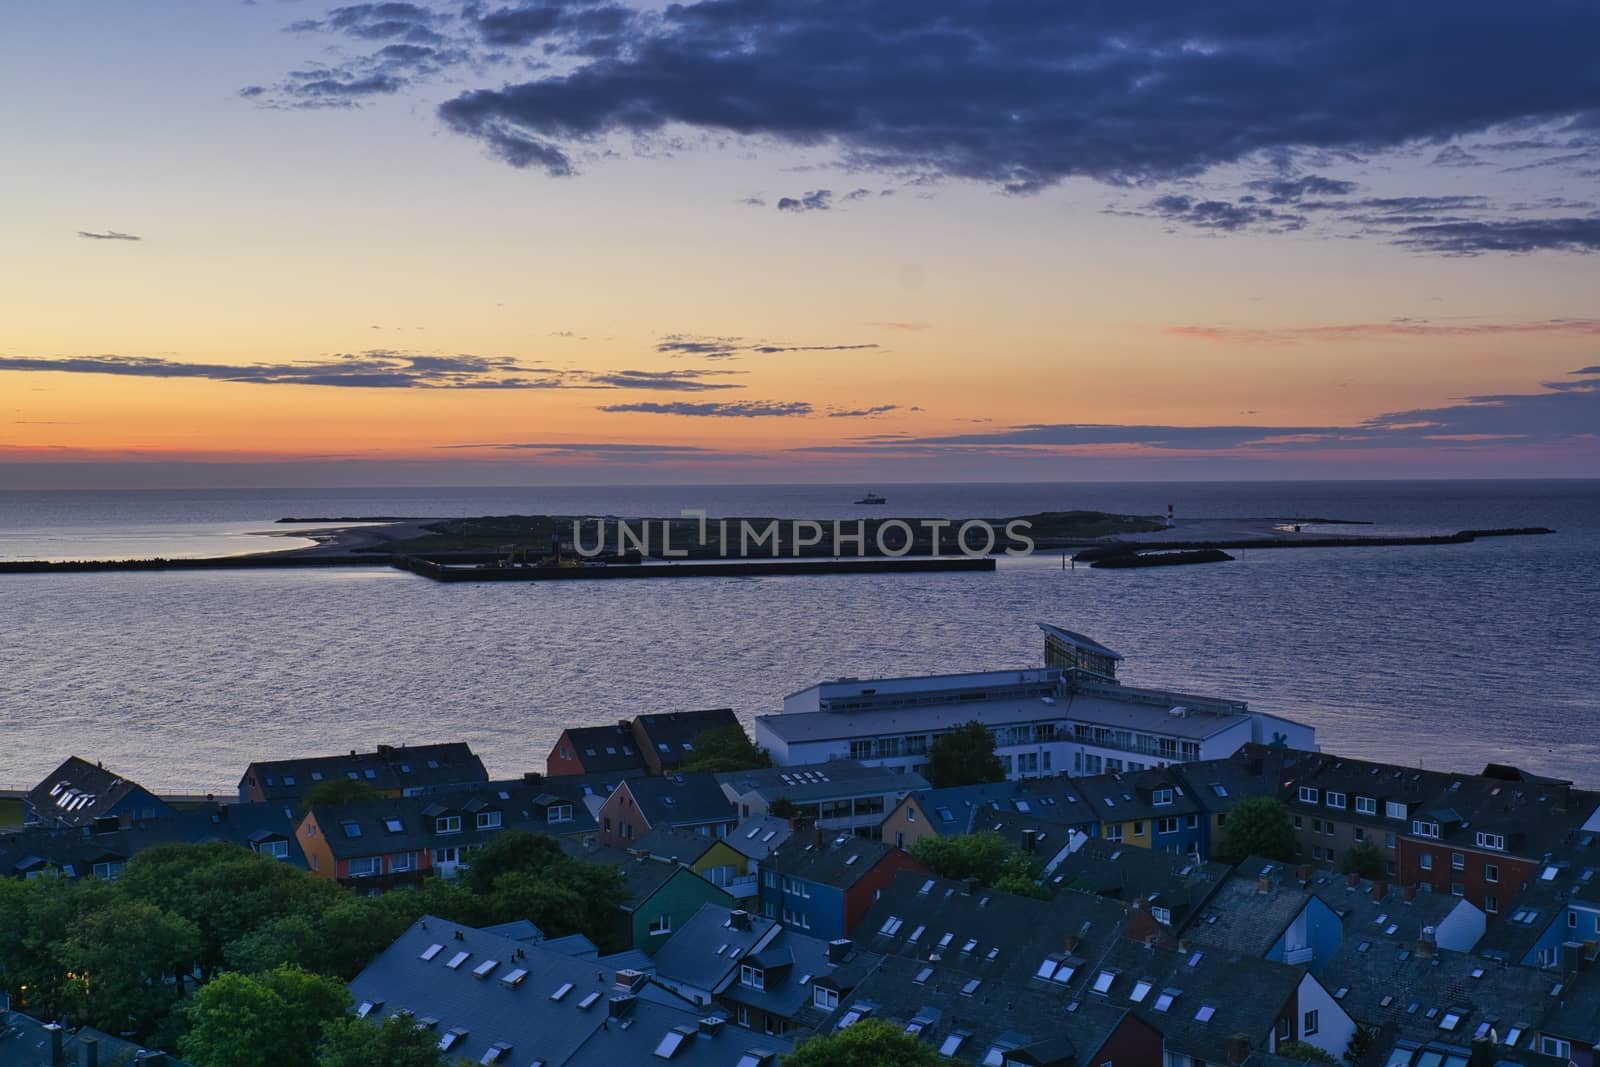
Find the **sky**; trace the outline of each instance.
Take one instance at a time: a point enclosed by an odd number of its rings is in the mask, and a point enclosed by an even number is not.
[[[761,482],[1062,481],[1095,479],[1595,476],[1600,460],[1600,9],[1588,3],[1342,3],[977,0],[715,0],[631,7],[616,0],[439,0],[332,5],[316,0],[21,0],[0,12],[0,194],[0,488]]]

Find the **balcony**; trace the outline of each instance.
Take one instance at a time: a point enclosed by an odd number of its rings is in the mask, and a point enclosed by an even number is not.
[[[1284,962],[1290,965],[1309,964],[1314,957],[1314,950],[1311,946],[1286,949],[1284,956]]]

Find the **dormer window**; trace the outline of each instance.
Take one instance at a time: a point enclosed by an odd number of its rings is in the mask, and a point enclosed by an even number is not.
[[[1307,786],[1300,786],[1298,792],[1299,801],[1314,804],[1318,802],[1319,796],[1319,789]]]
[[[1173,803],[1173,790],[1169,788],[1161,788],[1153,791],[1152,798],[1152,805],[1156,806],[1169,805]]]
[[[573,821],[573,804],[555,804],[549,806],[546,810],[547,823],[552,824],[569,822]]]
[[[832,1011],[838,1007],[839,999],[839,994],[837,990],[827,988],[817,985],[813,985],[813,1005],[821,1010]]]
[[[452,834],[461,832],[461,817],[457,815],[439,816],[435,821],[436,833],[441,834]]]
[[[1341,809],[1346,809],[1346,794],[1342,792],[1330,791],[1325,794],[1325,802],[1327,807]]]
[[[1505,850],[1505,840],[1503,835],[1481,832],[1476,832],[1476,843],[1478,847],[1496,850]]]
[[[1436,821],[1420,820],[1413,820],[1412,826],[1413,832],[1417,836],[1435,839],[1440,838],[1440,826]]]
[[[1377,807],[1377,802],[1375,798],[1357,795],[1355,799],[1355,809],[1358,814],[1367,815],[1376,815]]]
[[[476,820],[476,826],[479,830],[499,828],[502,824],[502,813],[496,809],[477,813]]]
[[[740,984],[748,988],[759,990],[765,990],[764,970],[759,967],[746,964],[741,966]]]

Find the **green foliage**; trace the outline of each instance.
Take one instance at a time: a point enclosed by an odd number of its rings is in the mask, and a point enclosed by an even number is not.
[[[713,772],[738,771],[772,767],[770,754],[755,745],[741,726],[735,724],[702,732],[694,741],[696,756],[681,767],[682,772],[708,771]]]
[[[473,899],[451,898],[430,885],[433,895],[424,897],[430,911],[443,917],[455,917],[465,911],[479,924],[529,919],[552,937],[580,932],[604,947],[622,947],[618,941],[618,913],[625,894],[620,873],[612,867],[586,863],[567,855],[552,838],[520,831],[506,831],[497,835],[485,848],[474,853],[462,883]],[[435,897],[442,897],[443,909],[434,910]]]
[[[774,818],[785,819],[794,819],[800,817],[800,808],[793,800],[786,796],[778,796],[769,804],[767,813]]]
[[[1297,862],[1299,851],[1288,809],[1276,797],[1256,796],[1244,799],[1229,813],[1222,837],[1215,850],[1214,858],[1231,866],[1253,855],[1286,863]]]
[[[890,1023],[868,1018],[836,1032],[802,1041],[783,1061],[784,1067],[937,1067],[946,1062],[929,1045]]]
[[[194,923],[147,903],[115,899],[80,916],[66,941],[56,946],[56,962],[66,976],[63,1000],[71,1018],[115,1024],[113,1032],[151,1033],[159,1026],[183,994],[183,977],[191,971],[202,947],[201,936]]]
[[[1003,767],[996,753],[992,734],[980,722],[973,720],[938,737],[930,747],[926,777],[933,787],[940,788],[1001,781],[1005,777]]]
[[[445,1067],[445,1056],[437,1047],[437,1035],[417,1027],[408,1016],[391,1014],[379,1025],[348,1017],[336,1020],[325,1026],[316,1063],[320,1067]]]
[[[979,833],[949,837],[931,836],[917,839],[909,850],[912,857],[942,877],[953,879],[974,879],[983,884],[1010,893],[1043,899],[1048,895],[1035,882],[1035,872],[1029,858],[998,833],[985,831]]]
[[[381,792],[363,781],[346,777],[328,779],[320,783],[307,792],[302,802],[300,811],[302,815],[319,806],[331,806],[375,800],[383,797]]]
[[[223,973],[200,989],[182,1011],[189,1029],[177,1042],[181,1055],[198,1067],[299,1067],[315,1061],[315,1052],[325,1027],[342,1017],[349,1005],[349,994],[342,983],[292,967],[280,967],[255,978],[234,972]]]
[[[1293,1061],[1333,1064],[1338,1063],[1333,1057],[1321,1049],[1306,1042],[1300,1041],[1291,1041],[1279,1045],[1276,1050],[1277,1055]]]
[[[1347,1044],[1343,1059],[1352,1067],[1358,1067],[1366,1061],[1379,1037],[1379,1031],[1377,1027],[1357,1022],[1356,1028]]]
[[[1341,873],[1358,875],[1362,878],[1370,880],[1383,878],[1386,871],[1386,857],[1384,851],[1373,841],[1369,839],[1354,844],[1341,858],[1339,866]]]

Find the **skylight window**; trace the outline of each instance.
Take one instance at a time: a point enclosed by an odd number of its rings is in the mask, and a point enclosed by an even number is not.
[[[455,1028],[446,1032],[440,1039],[438,1043],[438,1048],[446,1052],[466,1038],[468,1031],[460,1028]]]
[[[938,946],[941,950],[949,947],[953,939],[953,932],[947,932],[939,939]]]
[[[1139,979],[1136,983],[1130,995],[1130,999],[1136,1003],[1142,1003],[1153,987],[1153,982],[1148,979]]]
[[[516,988],[527,978],[528,971],[522,968],[518,968],[501,977],[501,983],[508,988]]]
[[[1168,988],[1161,991],[1153,1006],[1156,1012],[1165,1012],[1169,1011],[1173,1003],[1181,994],[1180,990]]]
[[[673,1028],[665,1033],[654,1050],[654,1056],[665,1059],[670,1059],[677,1053],[687,1037],[691,1035],[692,1031],[685,1033],[683,1028]]]
[[[926,929],[925,925],[918,925],[907,938],[907,944],[914,944],[919,940]]]
[[[902,926],[904,921],[895,916],[890,915],[880,928],[880,934],[890,936],[894,936]]]
[[[345,821],[342,825],[344,835],[348,838],[358,838],[362,836],[362,829],[359,823],[354,821]]]
[[[970,1035],[963,1031],[952,1031],[943,1041],[939,1050],[940,1055],[947,1057],[954,1057],[958,1052],[961,1046]]]
[[[962,947],[961,952],[965,954],[970,954],[977,948],[977,941],[974,939],[968,939]]]
[[[481,963],[473,970],[473,974],[476,978],[483,979],[488,977],[499,964],[498,960],[486,960]]]
[[[1196,1021],[1203,1022],[1209,1022],[1214,1015],[1216,1010],[1214,1006],[1207,1004],[1202,1004],[1198,1009],[1194,1017]]]
[[[479,1061],[480,1065],[490,1065],[500,1063],[511,1050],[511,1046],[503,1042],[496,1042],[487,1049]]]
[[[468,959],[471,954],[469,951],[458,951],[446,964],[447,968],[452,969],[457,969]]]
[[[1093,986],[1093,990],[1098,993],[1108,993],[1117,976],[1117,972],[1110,970],[1103,970],[1097,976]]]
[[[1461,1020],[1461,1015],[1453,1010],[1445,1013],[1439,1024],[1439,1029],[1447,1031],[1455,1031]]]
[[[913,979],[914,984],[924,985],[929,979],[933,973],[934,968],[930,967],[923,967]]]
[[[551,994],[550,999],[553,1001],[559,1001],[572,990],[573,986],[572,982],[566,982],[561,985]]]
[[[974,996],[981,984],[981,980],[977,979],[972,979],[965,983],[961,990],[961,995],[969,997]]]
[[[385,819],[385,827],[388,833],[398,833],[403,832],[404,827],[400,819],[393,817],[389,817]]]
[[[593,1006],[601,997],[600,991],[593,991],[586,995],[578,1002],[577,1007],[581,1010],[586,1010]]]
[[[425,962],[433,960],[442,950],[444,946],[438,943],[433,943],[419,955],[419,959]]]

